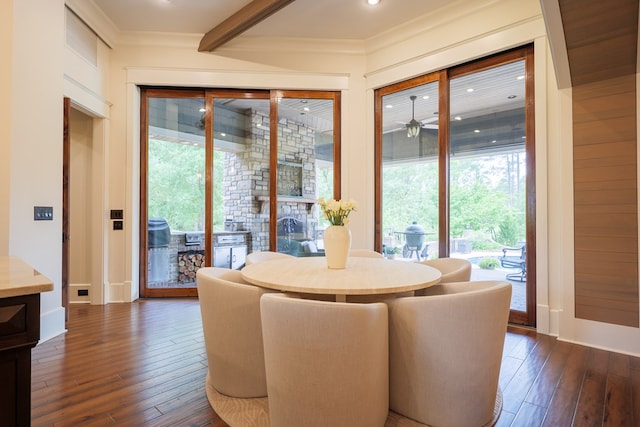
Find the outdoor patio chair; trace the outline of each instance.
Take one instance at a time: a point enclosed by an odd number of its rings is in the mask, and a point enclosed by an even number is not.
[[[502,249],[503,255],[499,257],[502,268],[507,268],[518,269],[517,272],[507,274],[505,279],[521,282],[526,282],[526,245],[524,242],[520,247],[505,247]]]

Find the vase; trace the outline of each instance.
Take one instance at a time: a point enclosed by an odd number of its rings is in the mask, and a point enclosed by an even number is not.
[[[329,269],[345,269],[348,255],[351,245],[351,233],[349,228],[345,226],[330,225],[324,232],[324,243],[325,255]]]

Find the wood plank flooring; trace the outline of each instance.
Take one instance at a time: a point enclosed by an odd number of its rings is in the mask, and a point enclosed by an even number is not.
[[[32,352],[32,426],[204,426],[227,427],[209,406],[204,389],[207,363],[203,340],[199,307],[197,299],[149,299],[127,304],[110,304],[105,306],[71,305],[68,333],[38,345]],[[506,337],[500,381],[504,401],[503,410],[496,426],[640,426],[640,358],[633,357],[558,341],[552,337],[537,334],[530,330],[510,327]]]

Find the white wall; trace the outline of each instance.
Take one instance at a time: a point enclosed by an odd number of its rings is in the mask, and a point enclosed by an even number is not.
[[[54,291],[41,294],[41,336],[43,340],[64,332],[64,311],[61,306],[61,216],[63,104],[63,92],[64,0],[32,0],[27,2],[15,0],[13,4],[14,15],[12,64],[11,129],[9,220],[10,227],[9,254],[21,258],[54,282]],[[34,205],[53,206],[54,221],[33,221],[33,209]]]
[[[13,48],[12,44],[13,38],[13,1],[0,2],[0,55],[2,59],[0,63],[0,90],[5,96],[0,97],[0,256],[6,256],[9,252],[9,228],[10,172],[11,168],[10,159],[11,138],[12,74],[12,56]]]
[[[364,44],[317,44],[288,40],[259,40],[238,38],[214,53],[198,53],[196,47],[200,37],[184,36],[180,38],[127,34],[120,38],[112,56],[112,132],[110,157],[132,159],[138,154],[138,108],[132,108],[129,98],[136,100],[136,84],[255,88],[309,88],[343,90],[342,183],[343,197],[357,199],[361,206],[350,222],[355,247],[373,247],[374,199],[373,89],[421,74],[520,45],[544,36],[544,27],[538,3],[534,0],[477,1],[473,10],[459,2],[445,10],[412,22],[400,31],[367,42],[368,55],[364,54]],[[137,217],[127,216],[125,223],[127,234],[109,247],[111,261],[109,275],[111,285],[130,290],[133,299],[139,283],[132,269],[137,264]],[[126,205],[125,214],[132,211],[140,199],[135,191],[126,193],[137,186],[138,164],[132,161],[127,167],[127,175],[111,179],[110,205]]]
[[[105,247],[112,232],[108,216],[107,201],[109,181],[106,175],[107,164],[109,163],[108,150],[110,103],[108,98],[109,80],[110,49],[105,42],[93,33],[75,25],[66,25],[66,30],[70,32],[69,36],[85,48],[86,53],[77,51],[71,46],[64,44],[64,96],[69,97],[75,110],[70,123],[71,138],[84,139],[84,150],[81,144],[72,147],[71,182],[71,210],[70,223],[72,238],[70,246],[72,261],[70,283],[70,302],[78,301],[102,304],[109,301],[108,285],[105,274],[109,261]],[[91,246],[84,258],[76,259],[78,238],[78,227],[86,227],[86,233],[83,237]],[[72,10],[97,12],[92,3],[70,1],[68,5]],[[112,24],[108,22],[99,27],[109,35],[113,32]],[[77,289],[89,289],[89,297],[77,297]],[[82,173],[74,175],[74,168],[84,168],[85,178],[82,182]],[[81,275],[73,266],[78,261],[85,270]],[[77,206],[81,197],[84,210],[81,214]],[[74,161],[73,155],[80,155],[82,160]],[[86,15],[86,22],[93,22]]]
[[[364,46],[356,43],[316,44],[305,41],[236,39],[213,54],[196,52],[200,37],[167,35],[163,37],[137,34],[122,34],[112,54],[111,69],[111,141],[109,158],[127,160],[126,174],[117,173],[115,163],[110,170],[110,206],[125,206],[125,235],[117,235],[109,246],[109,285],[113,287],[131,291],[131,298],[136,298],[137,276],[133,271],[137,263],[137,216],[131,216],[140,200],[136,191],[138,175],[138,108],[131,103],[137,100],[136,84],[255,88],[317,88],[343,91],[343,165],[342,178],[343,197],[357,199],[362,207],[353,216],[351,223],[355,247],[372,247],[374,223],[373,112],[372,89],[474,57],[478,57],[532,40],[544,32],[537,3],[531,0],[522,8],[522,1],[506,1],[509,10],[500,15],[494,1],[485,2],[494,8],[479,8],[452,30],[446,25],[455,25],[442,16],[428,17],[413,23],[395,37],[371,41],[367,47],[372,53],[364,56]],[[443,45],[442,31],[453,34],[461,33],[470,39],[452,55],[453,48]],[[450,9],[458,20],[465,16],[466,8]],[[435,22],[439,22],[437,38],[428,32]],[[439,50],[433,55],[429,55],[431,48]],[[453,39],[454,45],[461,44],[461,40]],[[469,22],[481,22],[470,27]]]
[[[7,95],[0,98],[0,256],[5,256],[9,254],[9,199],[10,193],[9,182],[11,167],[11,97],[13,80],[12,76],[13,32],[13,0],[0,2],[0,52],[5,52],[0,63],[0,93]]]
[[[364,55],[338,55],[323,53],[305,53],[305,45],[297,44],[297,54],[263,55],[258,49],[254,53],[244,50],[235,58],[230,58],[235,52],[227,51],[216,54],[196,52],[199,39],[195,38],[178,47],[175,40],[166,42],[173,46],[161,48],[145,44],[129,44],[116,47],[112,56],[113,107],[111,112],[112,134],[109,157],[127,160],[126,174],[115,175],[116,164],[110,171],[112,188],[109,205],[125,207],[125,234],[109,245],[110,268],[108,281],[115,294],[119,288],[135,299],[138,286],[137,267],[138,215],[132,215],[140,202],[137,190],[138,174],[139,132],[138,128],[139,110],[135,103],[138,95],[136,84],[158,85],[255,88],[321,89],[341,90],[343,94],[343,163],[352,166],[343,168],[343,196],[361,200],[366,196],[358,193],[362,187],[353,185],[354,182],[363,182],[368,179],[363,173],[363,162],[368,168],[374,162],[371,151],[370,161],[362,162],[361,148],[367,136],[364,132],[366,112],[364,93]],[[364,247],[373,245],[373,232],[367,221],[358,221],[356,215],[352,221],[355,246]],[[363,209],[361,216],[373,215]],[[372,197],[374,184],[371,178],[370,183]],[[357,158],[358,162],[350,161],[350,156]]]
[[[385,34],[364,43],[320,43],[312,41],[303,44],[288,40],[254,40],[240,37],[214,53],[197,53],[199,37],[185,36],[157,37],[121,34],[110,57],[108,96],[101,101],[110,119],[102,134],[105,138],[104,159],[108,207],[125,209],[125,231],[115,234],[106,228],[108,268],[105,280],[111,296],[107,301],[130,300],[137,297],[138,149],[138,84],[260,88],[312,88],[341,90],[343,94],[343,197],[357,199],[361,206],[350,222],[356,247],[371,247],[373,239],[373,89],[528,42],[535,42],[536,78],[537,204],[538,324],[541,332],[556,334],[562,339],[639,355],[640,335],[637,329],[579,321],[573,317],[573,241],[572,193],[570,92],[557,90],[538,0],[487,0],[464,4],[452,3],[447,11],[413,21],[400,31]],[[60,87],[39,80],[33,88],[27,82],[36,68],[42,77],[42,64],[47,61],[46,76],[61,75],[60,48],[51,37],[44,41],[47,52],[26,57],[14,54],[14,67],[23,72],[14,88],[22,96],[11,103],[18,117],[11,121],[17,135],[12,135],[12,176],[32,184],[11,183],[12,250],[22,253],[29,252],[14,235],[28,235],[54,253],[53,261],[42,253],[30,254],[37,267],[57,278],[59,261],[58,223],[35,224],[22,218],[31,217],[32,204],[58,197],[59,157],[47,143],[59,125],[49,117],[40,129],[30,129],[22,118],[27,111],[24,94],[41,95],[37,98],[49,109],[60,100]],[[14,34],[18,46],[30,46],[30,29],[49,28],[61,17],[60,1],[37,0],[40,9],[14,4],[20,28]],[[48,162],[37,163],[37,176],[46,176],[47,193],[34,185],[31,173],[14,168],[28,169],[33,159],[17,142],[24,139],[32,152],[45,152]],[[47,26],[42,23],[41,10],[47,11]],[[56,305],[47,301],[47,310]]]
[[[95,245],[92,239],[92,218],[93,210],[92,206],[93,174],[93,118],[75,109],[71,109],[69,120],[70,137],[69,200],[70,207],[69,218],[69,256],[71,260],[69,268],[69,302],[89,302],[92,291],[92,253]],[[78,290],[88,290],[89,296],[78,296]],[[97,286],[102,286],[101,281]]]

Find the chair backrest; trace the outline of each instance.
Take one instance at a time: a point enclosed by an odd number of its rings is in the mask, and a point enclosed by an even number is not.
[[[440,283],[459,282],[470,281],[471,279],[472,265],[468,260],[460,258],[446,258],[440,258],[420,261],[420,263],[430,266],[439,270],[442,274]]]
[[[228,396],[245,398],[252,397],[265,397],[267,393],[260,313],[260,297],[270,291],[244,282],[239,271],[224,268],[206,267],[198,270],[196,278],[202,318],[209,373],[206,381],[219,392]]]
[[[353,257],[365,257],[380,258],[384,258],[384,256],[380,253],[372,250],[364,249],[351,249],[348,254],[348,256]]]
[[[269,251],[256,251],[248,254],[245,261],[245,265],[249,265],[261,262],[278,259],[285,258],[293,258],[293,256],[289,254],[279,252]]]
[[[356,304],[320,301],[295,298],[280,294],[270,294],[262,296],[261,305],[271,425],[281,427],[296,427],[335,426],[356,427],[383,426],[388,415],[388,325],[387,308],[384,303]]]
[[[428,288],[429,295],[401,298],[386,301],[389,308],[390,410],[428,425],[449,426],[484,425],[491,421],[494,414],[502,354],[510,306],[511,286],[508,282],[494,281],[450,283]]]

